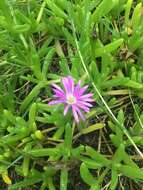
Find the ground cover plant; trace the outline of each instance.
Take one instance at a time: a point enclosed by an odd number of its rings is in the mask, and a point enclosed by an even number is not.
[[[143,0],[18,0],[0,0],[0,190],[111,190],[139,190],[143,189],[143,92]]]

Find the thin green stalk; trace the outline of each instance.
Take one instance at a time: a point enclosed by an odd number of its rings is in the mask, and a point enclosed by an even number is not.
[[[75,39],[76,46],[81,62],[88,77],[91,81],[91,83],[96,92],[105,106],[108,111],[112,117],[112,118],[120,127],[123,131],[134,147],[140,156],[143,158],[143,154],[140,150],[136,145],[132,139],[128,132],[124,127],[118,120],[115,116],[110,108],[100,93],[100,92],[93,81],[92,80],[92,79],[89,73],[83,58],[80,50],[79,45],[77,40],[75,27],[73,22],[71,19],[72,28],[73,26],[73,31]]]
[[[9,165],[8,165],[7,169],[8,169],[14,165],[20,160],[24,157],[22,156],[20,156],[15,160]]]
[[[129,89],[129,96],[134,110],[139,122],[140,125],[143,129],[143,124],[137,112],[136,108],[132,99],[131,93]]]

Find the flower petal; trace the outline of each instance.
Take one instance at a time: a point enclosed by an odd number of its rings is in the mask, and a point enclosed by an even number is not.
[[[83,101],[78,101],[79,104],[86,105],[88,107],[93,107],[93,105],[87,102]]]
[[[69,85],[67,77],[63,77],[65,78],[62,78],[62,82],[65,90],[67,94],[68,93],[71,93],[70,85]]]
[[[84,116],[78,107],[76,105],[76,110],[82,120],[85,121],[85,117]]]
[[[88,94],[80,96],[80,100],[82,97],[82,99],[92,97],[93,95],[93,93],[88,93]]]
[[[68,105],[66,105],[64,109],[64,117],[66,115],[70,106]]]
[[[70,76],[68,77],[66,78],[68,78],[68,82],[69,86],[71,92],[73,93],[74,89],[74,81],[72,77]]]
[[[80,79],[74,89],[74,92],[79,91],[80,85],[81,85],[81,81]]]
[[[72,77],[71,76],[67,76],[67,77],[62,78],[61,82],[62,82],[64,89],[61,88],[57,85],[52,83],[54,94],[55,92],[54,97],[56,97],[56,99],[50,102],[49,101],[49,105],[59,104],[64,103],[65,107],[64,109],[64,113],[62,114],[66,115],[70,107],[72,108],[73,116],[76,122],[78,123],[80,118],[83,120],[85,120],[85,118],[83,114],[83,110],[85,112],[89,112],[91,106],[92,107],[94,106],[90,103],[95,101],[93,100],[92,96],[94,95],[92,93],[84,94],[88,87],[88,85],[81,87],[81,81],[78,81],[77,85],[75,87],[74,85],[74,81]],[[76,101],[70,102],[67,101],[68,97],[73,97],[77,100]]]
[[[80,96],[81,95],[87,90],[88,86],[87,84],[86,86],[82,87],[79,92]]]
[[[86,102],[94,102],[94,100],[90,98],[85,98],[83,99],[78,99]]]
[[[60,91],[57,89],[53,89],[53,90],[55,94],[54,96],[56,97],[63,98],[63,99],[66,98],[65,95],[65,93]]]
[[[88,87],[88,85],[85,86],[81,88],[80,85],[78,85],[75,87],[74,94],[76,97],[80,97],[86,90]]]
[[[77,103],[77,106],[82,109],[86,112],[89,112],[89,108],[86,106],[82,104]]]
[[[79,89],[81,84],[81,80],[80,79],[75,87],[75,90]]]
[[[53,100],[49,102],[48,105],[52,105],[64,103],[66,102],[63,100]]]
[[[72,105],[72,109],[73,115],[74,117],[76,122],[78,123],[79,122],[78,113],[77,115],[76,109],[74,105]]]
[[[52,86],[56,89],[63,93],[65,92],[57,85],[53,83]]]

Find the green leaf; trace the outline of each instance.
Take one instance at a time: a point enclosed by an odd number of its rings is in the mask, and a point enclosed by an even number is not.
[[[125,86],[125,84],[126,84],[131,80],[127,77],[123,77],[119,78],[117,76],[117,78],[105,81],[104,82],[102,85],[103,88],[108,88],[113,87],[116,86],[114,87],[119,86]]]
[[[120,169],[118,170],[126,176],[133,179],[139,179],[143,180],[143,173],[142,169],[137,168],[139,169],[126,165],[120,165],[118,169]]]
[[[48,186],[49,190],[56,190],[56,189],[53,182],[53,178],[52,177],[48,177],[48,179],[44,181],[46,181],[45,184],[46,182],[46,186]],[[40,190],[42,190],[41,188]]]
[[[104,46],[101,48],[97,48],[95,51],[95,56],[98,57],[102,57],[103,54],[107,54],[112,52],[118,48],[120,47],[124,40],[123,39],[119,39],[109,44]]]
[[[118,139],[117,136],[118,135],[110,134],[110,138],[113,144],[117,147],[119,146],[122,140],[123,139]],[[117,127],[118,127],[118,126],[117,125]],[[119,130],[120,130],[120,129],[119,128]]]
[[[100,19],[108,13],[118,2],[118,0],[110,0],[110,2],[109,4],[109,0],[103,0],[95,10],[92,15],[92,21],[96,23],[100,21]]]
[[[128,165],[134,168],[140,169],[139,168],[139,166],[134,162],[130,156],[131,155],[128,155],[125,151],[123,157],[123,162]]]
[[[96,151],[92,148],[88,146],[86,146],[86,151],[89,156],[100,164],[102,164],[102,166],[108,166],[110,164],[110,160],[109,160],[103,155]]]
[[[10,26],[13,22],[12,21],[12,17],[10,9],[8,5],[8,1],[4,0],[1,0],[0,3],[0,9],[5,17],[9,25]]]
[[[47,78],[47,74],[49,67],[51,61],[53,56],[55,53],[55,48],[51,48],[45,58],[44,63],[42,69],[42,73],[44,74],[45,78]]]
[[[123,125],[124,123],[124,118],[125,120],[124,115],[124,113],[122,109],[120,109],[118,113],[118,117],[117,118],[119,122]]]
[[[66,13],[59,7],[55,4],[53,0],[46,0],[46,2],[48,6],[53,12],[54,14],[64,19],[68,18],[67,17]]]
[[[30,155],[36,157],[52,156],[56,156],[60,154],[60,150],[57,148],[42,148],[38,149],[34,149],[27,151],[25,151],[25,154]]]
[[[65,159],[69,159],[67,158],[70,157],[72,144],[72,129],[69,123],[68,123],[65,128],[65,135],[64,150],[65,154],[64,155]]]
[[[9,187],[8,190],[16,190],[20,188],[28,187],[29,186],[34,185],[34,184],[39,182],[42,181],[43,176],[41,175],[42,176],[37,176],[31,177],[27,179],[24,179],[24,180],[14,184]]]
[[[93,186],[91,185],[95,183],[95,179],[94,178],[89,171],[85,163],[82,163],[80,167],[80,174],[84,182],[90,186]]]
[[[61,170],[60,183],[60,190],[67,190],[68,180],[68,171],[66,170]]]
[[[23,101],[21,105],[21,110],[24,111],[33,99],[35,97],[39,94],[41,89],[45,86],[45,81],[42,81],[38,83],[31,91],[28,95]]]
[[[88,168],[91,169],[98,169],[102,167],[102,165],[96,161],[89,158],[83,157],[81,157],[80,160],[85,163]]]
[[[125,148],[123,144],[120,144],[120,145],[114,154],[112,160],[113,166],[115,163],[115,165],[119,163],[123,160],[125,152],[124,150]]]
[[[129,20],[131,8],[133,1],[134,0],[128,0],[125,7],[125,24],[128,25],[129,24]]]
[[[97,181],[96,183],[91,186],[90,190],[101,190],[101,188],[98,183]]]
[[[112,190],[116,190],[116,189],[118,182],[118,174],[117,170],[113,167],[111,171],[111,180],[110,189]]]
[[[12,27],[12,31],[15,33],[23,33],[29,31],[30,27],[30,25],[29,24],[26,24],[22,25],[16,25]]]
[[[104,125],[103,123],[97,123],[93,125],[92,125],[87,128],[82,129],[80,132],[80,133],[85,134],[87,134],[95,131],[96,130],[101,129],[105,126]]]
[[[138,3],[134,9],[131,21],[132,26],[135,31],[139,25],[140,19],[141,21],[142,7],[142,3]]]
[[[36,113],[37,107],[36,103],[33,103],[29,111],[29,126],[32,130],[34,128],[32,128],[34,121],[35,123],[36,117]]]
[[[27,176],[29,171],[30,157],[29,156],[25,156],[23,160],[22,169],[23,171],[23,175],[26,176]]]
[[[128,82],[123,85],[129,87],[136,89],[143,89],[143,85],[137,82],[130,80]]]

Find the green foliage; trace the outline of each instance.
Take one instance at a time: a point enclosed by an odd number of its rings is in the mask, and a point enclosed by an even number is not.
[[[141,0],[136,1],[130,0],[94,0],[45,0],[41,1],[33,0],[29,1],[9,0],[0,0],[0,176],[3,180],[0,185],[2,189],[16,190],[29,188],[34,190],[35,186],[40,190],[54,190],[58,189],[63,190],[68,190],[70,187],[76,190],[71,176],[76,177],[83,190],[82,183],[86,184],[88,189],[93,190],[107,189],[106,185],[112,190],[116,190],[118,185],[125,189],[141,189],[143,180],[142,162],[143,154],[141,153],[143,144],[143,114],[142,110],[143,102],[143,19],[143,4]],[[51,90],[51,84],[56,83],[60,85],[60,79],[64,76],[71,75],[75,80],[76,84],[78,80],[82,80],[82,85],[89,84],[89,89],[94,95],[94,99],[93,108],[85,116],[87,121],[76,124],[73,120],[70,110],[67,115],[63,117],[63,105],[49,106],[48,103],[53,97]]]

